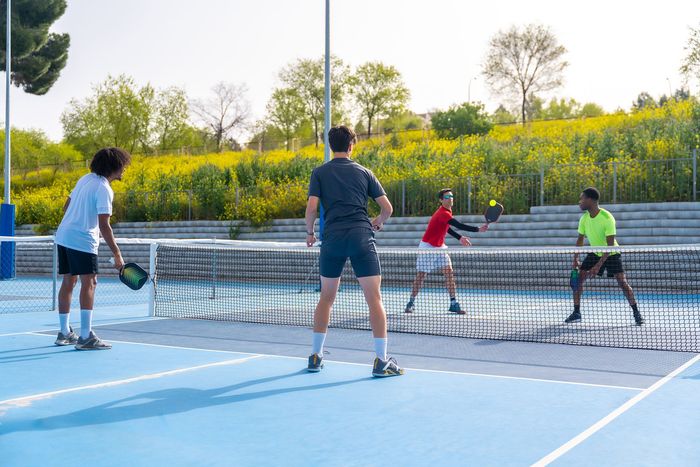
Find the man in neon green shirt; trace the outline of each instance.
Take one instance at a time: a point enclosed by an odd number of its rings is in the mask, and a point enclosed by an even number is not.
[[[644,321],[639,311],[633,291],[626,278],[620,252],[608,252],[604,253],[589,253],[580,265],[577,252],[574,256],[573,269],[580,268],[579,284],[573,295],[574,303],[574,311],[565,321],[566,323],[581,322],[580,303],[584,281],[597,275],[601,277],[606,269],[608,277],[614,277],[623,291],[632,309],[635,322],[639,327]],[[586,211],[579,221],[577,247],[584,246],[584,238],[588,238],[591,247],[619,246],[616,240],[616,223],[612,214],[598,205],[600,194],[596,188],[587,188],[580,194],[579,206],[582,211]]]

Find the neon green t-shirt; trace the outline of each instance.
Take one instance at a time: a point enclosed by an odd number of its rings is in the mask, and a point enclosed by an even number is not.
[[[595,217],[591,217],[588,211],[581,217],[579,222],[578,233],[587,237],[591,246],[596,247],[602,247],[607,246],[607,236],[616,235],[616,221],[612,214],[606,210],[601,208],[599,213]],[[613,246],[619,246],[616,238]],[[597,253],[598,256],[602,256],[602,253]],[[610,254],[619,254],[614,252]]]

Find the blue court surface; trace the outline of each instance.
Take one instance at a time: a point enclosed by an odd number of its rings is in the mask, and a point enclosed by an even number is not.
[[[690,353],[574,346],[397,334],[389,335],[390,351],[407,370],[405,376],[382,380],[371,378],[372,344],[370,332],[330,329],[327,341],[326,368],[319,374],[305,373],[311,332],[306,328],[196,320],[148,318],[146,300],[139,304],[126,288],[99,288],[94,324],[96,332],[115,346],[111,351],[81,352],[53,345],[57,324],[56,313],[45,311],[0,314],[0,463],[3,467],[46,466],[87,463],[105,466],[197,465],[202,466],[278,466],[465,465],[700,466],[700,445],[696,441],[700,428],[700,356]],[[76,328],[79,313],[73,313]]]

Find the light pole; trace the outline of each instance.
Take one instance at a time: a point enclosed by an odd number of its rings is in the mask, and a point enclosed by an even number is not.
[[[471,103],[471,83],[477,79],[477,77],[471,77],[468,84],[468,103]]]
[[[11,0],[7,0],[6,9],[6,91],[5,136],[4,181],[4,197],[2,206],[0,206],[0,236],[14,236],[15,230],[15,207],[11,203],[10,193],[11,175],[10,165],[11,165],[10,99],[11,71]],[[12,279],[15,275],[14,258],[15,254],[14,243],[5,242],[0,245],[0,279]]]
[[[328,137],[328,132],[331,126],[331,84],[330,29],[330,0],[325,0],[325,54],[324,87],[324,101],[325,105],[324,114],[324,163],[330,161],[330,149]],[[325,215],[322,204],[320,207],[319,226],[319,238],[322,239],[323,235]]]
[[[666,80],[668,84],[669,88],[669,101],[673,96],[673,95],[671,83],[669,78],[667,76]]]

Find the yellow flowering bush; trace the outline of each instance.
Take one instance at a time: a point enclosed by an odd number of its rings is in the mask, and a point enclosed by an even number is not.
[[[537,203],[543,188],[547,204],[572,203],[583,185],[598,185],[607,202],[616,188],[619,202],[683,200],[692,185],[690,165],[673,161],[689,157],[689,149],[700,147],[700,104],[692,101],[668,102],[664,107],[639,111],[631,114],[618,113],[594,118],[497,126],[487,135],[463,137],[455,140],[440,140],[429,130],[419,130],[360,141],[355,148],[354,159],[373,170],[386,189],[398,212],[408,215],[429,215],[435,207],[435,194],[441,187],[450,186],[458,190],[460,208],[466,210],[466,204],[471,203],[472,212],[480,212],[487,201],[493,198],[501,200],[510,213],[524,212]],[[226,219],[246,219],[259,226],[274,218],[302,216],[310,172],[323,161],[323,147],[308,146],[297,151],[275,150],[259,154],[252,150],[199,155],[135,156],[122,181],[113,183],[115,194],[115,216],[120,220]],[[88,168],[68,171],[42,169],[13,178],[13,194],[21,208],[21,222],[56,224],[58,209],[69,189]],[[617,173],[617,185],[613,187],[612,174]]]

